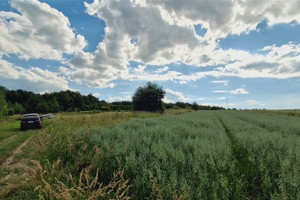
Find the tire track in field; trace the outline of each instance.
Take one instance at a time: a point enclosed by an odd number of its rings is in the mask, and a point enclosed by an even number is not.
[[[248,151],[243,146],[229,129],[226,125],[221,116],[217,115],[217,118],[223,127],[225,131],[227,138],[228,138],[230,147],[235,158],[235,163],[236,173],[238,180],[241,180],[241,186],[244,193],[246,193],[247,197],[250,199],[262,199],[263,197],[263,191],[261,190],[262,180],[261,176],[259,172],[259,165],[258,167],[256,163],[250,161]]]
[[[22,152],[22,148],[27,145],[28,141],[29,142],[33,136],[30,136],[30,137],[16,148],[12,151],[9,157],[5,159],[3,163],[0,164],[0,167],[3,167],[8,166],[13,162],[15,155],[21,152]]]
[[[4,140],[0,142],[0,146],[1,145],[12,139],[16,137],[18,135],[14,135],[10,137],[5,139]]]

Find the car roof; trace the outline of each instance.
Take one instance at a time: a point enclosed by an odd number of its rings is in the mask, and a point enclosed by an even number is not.
[[[26,114],[23,114],[23,116],[35,115],[39,115],[36,113],[30,113]]]
[[[26,114],[22,115],[22,118],[34,117],[38,117],[40,116],[36,113],[28,113],[30,114]]]

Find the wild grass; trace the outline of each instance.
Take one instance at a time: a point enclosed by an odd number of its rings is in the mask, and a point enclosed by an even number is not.
[[[16,120],[19,118],[15,117],[6,117],[6,120],[0,122],[0,143],[6,139],[12,136],[17,132],[19,131],[20,121]]]
[[[137,117],[141,118],[156,117],[161,115],[155,113],[137,112],[101,112],[103,113],[81,114],[79,115],[75,113],[69,113],[57,114],[57,119],[49,119],[43,120],[43,124],[45,127],[45,131],[50,133],[67,135],[72,133],[79,128],[83,129],[88,128],[103,126],[107,126],[123,122]]]
[[[128,185],[128,180],[123,180],[124,172],[120,171],[114,172],[111,181],[106,185],[99,181],[98,176],[98,169],[93,175],[92,166],[82,169],[80,173],[78,178],[74,177],[70,174],[65,174],[62,170],[61,164],[61,160],[57,160],[52,166],[49,161],[44,167],[37,161],[33,161],[33,167],[31,168],[34,174],[35,181],[39,182],[37,187],[35,187],[34,191],[39,193],[38,194],[39,199],[62,199],[66,200],[81,199],[86,199],[90,200],[102,198],[103,199],[129,199],[129,197],[127,196],[130,185]]]

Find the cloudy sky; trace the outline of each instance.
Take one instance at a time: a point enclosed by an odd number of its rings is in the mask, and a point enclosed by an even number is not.
[[[92,93],[100,99],[111,101],[129,100],[137,87],[150,80],[162,86],[167,91],[165,102],[180,101],[222,106],[226,106],[226,99],[229,107],[244,108],[269,108],[273,109],[300,108],[300,0],[294,0],[246,0],[103,0],[10,0],[0,0],[0,84],[10,89],[22,89],[41,93],[71,89],[84,94]]]

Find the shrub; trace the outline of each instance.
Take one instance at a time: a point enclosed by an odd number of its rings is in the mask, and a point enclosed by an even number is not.
[[[140,86],[136,91],[132,99],[133,99],[133,104],[134,110],[139,111],[158,112],[164,113],[164,105],[162,101],[163,98],[165,94],[165,91],[155,83],[148,82],[145,86]]]
[[[109,111],[110,109],[110,107],[108,106],[101,106],[101,111]]]

